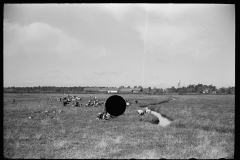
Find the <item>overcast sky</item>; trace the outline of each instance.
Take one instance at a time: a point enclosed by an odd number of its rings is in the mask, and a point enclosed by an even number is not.
[[[4,11],[4,83],[4,87],[14,86],[19,87],[48,86],[106,86],[110,87],[131,86],[155,87],[159,88],[176,87],[179,79],[182,87],[191,84],[199,84],[214,85],[219,88],[224,87],[235,86],[235,6],[226,4],[4,4]]]

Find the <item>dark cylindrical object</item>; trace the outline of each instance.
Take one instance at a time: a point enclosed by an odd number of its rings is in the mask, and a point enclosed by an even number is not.
[[[119,116],[123,114],[125,112],[126,108],[126,103],[124,99],[122,97],[117,95],[114,95],[110,97],[106,100],[105,106],[106,110],[110,115],[115,116]]]

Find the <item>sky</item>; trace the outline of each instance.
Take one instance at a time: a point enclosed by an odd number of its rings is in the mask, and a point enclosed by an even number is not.
[[[231,4],[153,4],[147,3],[131,4],[113,4],[109,3],[83,4],[4,4],[3,45],[3,55],[4,87],[9,87],[60,86],[93,86],[104,87],[137,86],[162,88],[175,87],[180,79],[180,87],[192,84],[214,85],[218,88],[223,87],[235,86],[235,5]]]

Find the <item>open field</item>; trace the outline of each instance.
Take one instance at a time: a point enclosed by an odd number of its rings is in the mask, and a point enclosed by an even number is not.
[[[62,103],[55,100],[63,94],[4,94],[4,158],[93,158],[137,158],[151,159],[168,158],[178,159],[199,158],[233,158],[234,154],[235,130],[235,95],[173,95],[175,100],[160,104],[149,106],[150,109],[157,111],[173,120],[170,125],[163,127],[156,125],[157,118],[151,114],[143,116],[138,116],[135,110],[142,109],[138,105],[165,100],[172,97],[168,95],[161,96],[143,95],[120,95],[124,98],[128,98],[130,101],[139,100],[139,104],[134,104],[126,109],[124,115],[105,121],[97,120],[96,115],[103,110],[103,106],[99,107],[67,107],[63,107]],[[44,111],[47,110],[58,110],[62,109],[63,113],[51,113],[48,117],[41,113],[32,113],[32,111]],[[100,100],[105,100],[112,95],[106,94],[93,94]],[[85,94],[83,99],[84,105],[88,101],[90,94]],[[17,101],[14,103],[10,102],[13,98]],[[35,116],[31,119],[28,119],[29,116]],[[50,117],[56,117],[54,120]],[[49,97],[53,97],[52,101]]]

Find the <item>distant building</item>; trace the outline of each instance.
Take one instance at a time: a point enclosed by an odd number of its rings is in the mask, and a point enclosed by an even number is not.
[[[212,91],[212,94],[216,94],[216,91]]]
[[[120,88],[119,91],[121,93],[132,93],[133,91],[133,89],[131,88]]]
[[[98,91],[102,92],[109,93],[118,93],[119,92],[119,88],[102,88]]]
[[[142,92],[143,89],[141,88],[133,88],[132,92],[133,90],[133,93],[138,93]]]
[[[203,94],[208,94],[209,93],[209,89],[208,88],[204,90],[203,89]]]
[[[116,90],[109,90],[108,93],[118,93],[118,91]]]
[[[96,87],[86,87],[85,89],[84,87],[84,92],[100,92],[98,91],[102,88]]]

